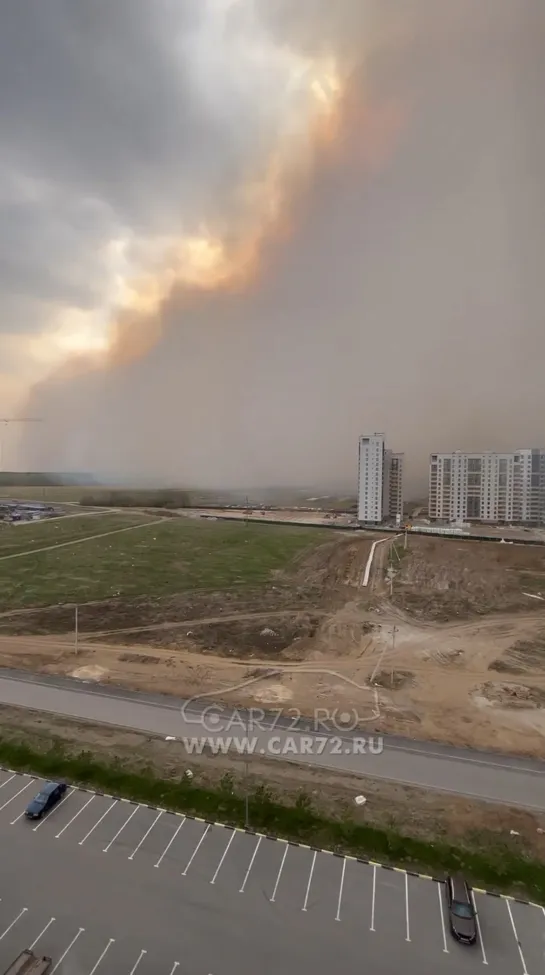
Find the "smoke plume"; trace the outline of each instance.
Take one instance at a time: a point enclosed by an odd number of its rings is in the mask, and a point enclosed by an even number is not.
[[[28,469],[86,470],[107,478],[219,487],[277,484],[354,485],[358,434],[385,430],[390,447],[406,452],[410,487],[420,488],[426,455],[433,450],[503,448],[542,444],[545,406],[543,290],[545,131],[540,120],[545,77],[545,16],[538,0],[462,0],[448,7],[426,0],[361,0],[273,2],[202,0],[202,16],[186,28],[184,47],[193,113],[200,117],[201,143],[180,166],[179,189],[169,170],[166,215],[130,230],[117,246],[116,287],[99,312],[107,321],[103,349],[70,357],[32,389],[25,411],[45,420],[25,431],[21,460]],[[158,144],[153,174],[160,184],[163,153]]]

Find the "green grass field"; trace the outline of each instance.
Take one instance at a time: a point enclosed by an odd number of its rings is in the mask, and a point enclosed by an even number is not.
[[[21,558],[0,561],[0,611],[27,607],[107,599],[115,596],[130,597],[141,595],[158,596],[196,589],[219,590],[241,585],[257,586],[270,580],[274,571],[285,568],[303,550],[332,539],[330,532],[302,528],[205,521],[175,518],[147,527]],[[133,515],[101,517],[101,524],[109,517],[127,522]],[[79,522],[95,523],[94,515]],[[14,537],[25,528],[11,528]],[[39,527],[52,529],[52,524],[32,527],[33,532]]]
[[[0,525],[0,557],[23,552],[31,552],[37,549],[68,542],[141,524],[148,524],[152,519],[150,515],[129,512],[122,513],[82,515],[78,517],[66,517],[48,521],[24,523],[9,525]]]

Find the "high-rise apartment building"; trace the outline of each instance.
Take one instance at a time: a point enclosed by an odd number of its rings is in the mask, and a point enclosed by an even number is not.
[[[388,517],[403,517],[403,455],[394,453],[385,447],[385,434],[376,433],[372,435],[359,437],[358,503],[358,520],[362,522],[378,524]]]
[[[524,521],[545,525],[545,450],[525,449],[507,453],[487,451],[480,453],[466,453],[459,451],[448,454],[431,454],[430,459],[429,488],[429,517],[434,520],[451,521],[512,522]]]

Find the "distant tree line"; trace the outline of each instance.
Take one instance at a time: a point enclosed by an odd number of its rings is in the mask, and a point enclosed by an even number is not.
[[[81,496],[79,502],[81,506],[96,507],[128,507],[173,509],[191,507],[191,498],[189,492],[171,489],[159,490],[100,490],[87,492]]]
[[[54,487],[69,486],[81,484],[89,485],[93,484],[93,479],[90,475],[66,473],[45,472],[14,472],[0,471],[0,486],[7,487],[15,486],[20,487]]]

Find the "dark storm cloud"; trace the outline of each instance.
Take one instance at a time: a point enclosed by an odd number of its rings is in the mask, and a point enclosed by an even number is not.
[[[245,293],[191,296],[179,289],[160,312],[164,335],[145,358],[76,379],[60,375],[36,389],[30,405],[49,417],[37,441],[28,440],[26,457],[37,467],[62,467],[214,485],[283,482],[355,483],[357,435],[385,429],[391,446],[406,452],[412,484],[420,488],[424,461],[431,449],[513,448],[542,442],[545,410],[543,296],[545,132],[542,123],[542,93],[545,89],[545,12],[541,0],[462,0],[448,6],[427,0],[340,0],[334,5],[316,0],[262,2],[256,7],[279,43],[314,53],[341,52],[352,70],[350,97],[334,164],[323,160],[295,210],[297,218],[291,240],[268,244],[261,280]],[[69,186],[98,187],[125,218],[154,221],[161,212],[191,213],[230,202],[228,190],[251,153],[251,130],[218,98],[198,150],[184,136],[195,122],[189,109],[177,136],[164,130],[160,104],[149,144],[128,110],[127,127],[116,128],[108,109],[92,140],[73,123],[71,150],[61,167]],[[167,44],[154,82],[156,96],[192,85],[192,71],[182,71]],[[133,164],[123,186],[121,162],[128,144]],[[403,124],[394,140],[391,130],[398,114]],[[91,75],[95,93],[106,82]],[[195,171],[195,159],[205,159],[202,172]],[[177,167],[170,161],[176,137]],[[166,150],[157,165],[158,143]]]

